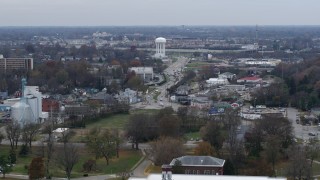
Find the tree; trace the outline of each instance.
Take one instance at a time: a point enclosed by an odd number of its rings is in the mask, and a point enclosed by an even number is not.
[[[31,180],[44,178],[42,177],[45,177],[45,170],[44,161],[42,157],[35,157],[37,158],[33,158],[29,166],[29,172],[28,170],[29,178]]]
[[[292,126],[290,121],[286,118],[269,115],[270,116],[266,116],[259,121],[257,125],[258,128],[263,132],[264,140],[269,136],[277,136],[281,143],[281,147],[286,148],[288,148],[292,143],[293,135],[292,130]]]
[[[15,148],[17,148],[17,144],[19,139],[20,134],[20,130],[21,130],[20,126],[18,122],[14,120],[13,120],[6,126],[6,130],[7,138],[8,138],[10,142],[10,146],[12,150]]]
[[[174,115],[165,115],[158,119],[157,118],[159,129],[158,127],[159,133],[159,135],[162,136],[178,137],[180,134],[180,130],[181,122],[179,118]]]
[[[179,139],[177,139],[169,137],[160,137],[159,139],[152,143],[151,144],[151,148],[147,151],[147,155],[149,159],[155,163],[155,165],[161,165],[170,163],[174,158],[177,158],[184,155],[185,151],[183,146],[183,142]]]
[[[272,169],[274,175],[275,173],[275,165],[279,157],[280,150],[281,144],[281,143],[277,136],[271,136],[267,138],[266,143],[266,149],[265,147],[266,153],[267,161],[272,164]]]
[[[316,138],[311,138],[310,137],[309,142],[306,146],[307,157],[310,161],[310,168],[312,168],[313,163],[315,159],[319,157],[320,154],[319,153],[320,148],[318,143],[318,139]]]
[[[288,151],[289,163],[289,165],[287,171],[287,176],[293,179],[298,179],[300,180],[304,178],[310,179],[311,177],[311,171],[307,157],[306,152],[304,147],[299,145],[294,145],[296,146],[291,146]]]
[[[0,145],[2,141],[5,137],[0,131]]]
[[[126,134],[129,139],[130,139],[137,150],[139,149],[138,145],[142,142],[153,139],[157,136],[157,129],[155,121],[153,116],[146,114],[135,114],[131,116],[127,125],[126,126]]]
[[[26,123],[22,129],[22,138],[26,146],[28,143],[29,147],[30,149],[32,145],[32,141],[35,137],[39,131],[40,126],[38,125],[40,124],[32,123],[28,123],[27,125]]]
[[[214,154],[214,150],[212,146],[207,142],[200,142],[197,147],[196,147],[194,151],[195,151],[195,155],[202,156],[213,156]]]
[[[47,142],[46,151],[44,147],[43,151],[43,155],[45,151],[46,153],[46,155],[45,160],[46,158],[45,164],[46,174],[46,178],[51,178],[49,167],[49,166],[51,162],[54,149],[54,139],[53,135],[54,125],[54,121],[53,119],[49,119],[44,126],[44,133],[48,135]]]
[[[223,131],[221,123],[213,121],[209,121],[205,127],[201,128],[200,132],[203,139],[203,140],[207,141],[214,147],[216,152],[219,157],[220,155],[220,151],[223,145],[224,139],[225,141],[225,136],[223,135]]]
[[[110,130],[92,129],[87,137],[87,146],[95,153],[96,157],[97,158],[104,157],[107,162],[107,165],[109,165],[109,161],[112,157],[116,156],[117,148],[117,140],[114,134],[112,134]]]
[[[79,160],[79,154],[74,144],[70,143],[64,143],[63,148],[63,149],[58,152],[57,158],[57,162],[60,168],[65,171],[67,178],[70,179],[72,170],[74,166]]]
[[[5,178],[5,174],[9,173],[12,169],[11,163],[8,157],[4,155],[3,155],[1,156],[0,157],[0,168],[2,175],[3,173],[3,178]]]

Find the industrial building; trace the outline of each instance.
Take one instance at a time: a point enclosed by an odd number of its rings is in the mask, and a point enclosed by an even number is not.
[[[5,70],[3,71],[10,70],[19,69],[28,70],[32,70],[33,68],[33,58],[4,58],[3,55],[0,55],[0,70]]]
[[[43,93],[39,92],[39,86],[26,86],[26,81],[23,77],[22,82],[22,89],[23,93],[21,98],[8,99],[3,102],[4,105],[12,107],[11,108],[11,118],[14,120],[18,121],[20,125],[23,125],[29,123],[40,123],[44,120],[48,118],[48,113],[42,111],[42,94]]]
[[[146,82],[148,82],[152,81],[154,77],[153,68],[151,67],[132,67],[128,69],[128,72],[130,72],[134,71],[136,75],[140,77],[140,78]]]

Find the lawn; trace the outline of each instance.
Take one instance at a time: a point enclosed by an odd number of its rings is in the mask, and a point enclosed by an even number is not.
[[[72,129],[75,133],[71,140],[73,142],[84,142],[85,139],[84,138],[86,134],[90,131],[90,129],[96,128],[109,129],[118,129],[123,130],[129,119],[132,114],[142,113],[144,114],[148,113],[149,114],[157,113],[159,111],[157,110],[151,110],[153,109],[147,110],[142,110],[144,109],[140,110],[135,110],[130,112],[130,114],[119,114],[111,115],[105,118],[102,118],[94,122],[91,122],[87,124],[85,129]]]
[[[94,175],[107,174],[113,174],[124,171],[129,170],[143,157],[140,151],[132,150],[120,150],[120,158],[113,158],[109,161],[109,165],[106,165],[106,160],[103,158],[96,160],[96,171],[89,173],[84,172],[82,166],[86,161],[90,159],[94,159],[94,155],[88,152],[86,148],[81,148],[83,149],[79,149],[80,157],[79,161],[74,167],[72,173],[72,177],[80,177],[84,174]],[[36,157],[36,152],[39,152],[39,147],[33,147],[33,153],[26,157],[17,157],[17,161],[16,165],[12,168],[12,173],[18,174],[22,174],[26,175],[28,172],[26,167],[30,164],[33,157]],[[50,169],[50,173],[55,177],[65,177],[65,172],[60,169],[55,162],[55,160],[58,157],[54,154],[51,162]],[[10,148],[10,146],[0,145],[0,155],[8,155]]]
[[[72,172],[72,177],[80,177],[84,175],[84,174],[88,174],[90,176],[106,174],[115,174],[117,173],[126,171],[131,169],[142,157],[142,155],[140,151],[132,150],[122,150],[124,151],[120,151],[120,157],[118,158],[114,158],[109,161],[109,165],[107,165],[106,160],[103,158],[96,160],[96,169],[92,172],[84,172],[83,169],[83,165],[86,161],[90,159],[94,160],[94,155],[86,152],[84,152],[81,154],[79,162],[76,164]],[[60,169],[56,167],[52,167],[51,173],[55,176],[60,177],[64,177],[65,173]]]
[[[201,139],[200,133],[198,132],[189,132],[191,133],[187,133],[184,135],[187,139],[188,140],[192,140]]]

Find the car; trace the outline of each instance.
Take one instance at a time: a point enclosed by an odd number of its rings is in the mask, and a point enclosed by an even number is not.
[[[311,136],[315,136],[317,135],[313,132],[309,132],[308,135]]]

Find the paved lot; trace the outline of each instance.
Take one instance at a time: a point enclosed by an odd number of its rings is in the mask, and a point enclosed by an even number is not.
[[[292,123],[294,134],[296,138],[302,139],[305,141],[313,137],[315,137],[319,138],[320,133],[319,128],[318,126],[304,126],[300,124],[297,124],[296,121],[297,117],[296,117],[299,113],[297,109],[293,108],[287,108],[287,116],[288,118]],[[311,132],[316,134],[316,136],[311,136],[307,135]]]

